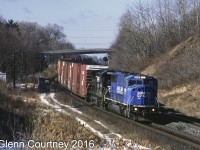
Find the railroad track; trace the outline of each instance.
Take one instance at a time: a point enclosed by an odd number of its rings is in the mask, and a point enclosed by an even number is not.
[[[131,129],[135,131],[138,136],[139,134],[140,138],[146,138],[150,140],[151,141],[157,142],[157,145],[161,145],[163,148],[168,149],[169,149],[170,146],[170,149],[176,150],[174,149],[191,150],[200,150],[200,140],[191,136],[189,136],[183,133],[176,131],[164,126],[153,123],[149,124],[146,124],[142,122],[136,122],[119,115],[95,106],[92,104],[75,95],[70,92],[67,92],[67,94],[79,101],[80,101],[86,105],[90,105],[95,111],[99,111],[102,114],[106,116],[108,115],[111,117],[116,117],[119,123],[121,122],[125,123],[131,127]]]
[[[153,124],[148,125],[155,129],[157,129],[169,134],[180,138],[186,140],[188,142],[194,143],[200,146],[200,140],[199,139],[194,137],[195,136],[189,136],[183,133],[173,130],[172,130],[160,125],[152,123]]]
[[[172,113],[168,112],[170,113],[162,113],[162,115],[165,115],[173,118],[183,122],[189,123],[194,126],[200,128],[200,120],[195,118],[184,116],[182,114],[178,114]],[[193,119],[190,119],[191,118]]]

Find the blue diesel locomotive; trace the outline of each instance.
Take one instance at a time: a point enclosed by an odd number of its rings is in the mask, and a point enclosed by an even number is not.
[[[111,110],[128,118],[133,117],[135,121],[138,120],[138,116],[140,115],[144,117],[149,115],[154,114],[158,111],[157,92],[158,86],[157,81],[158,80],[150,76],[125,72],[114,71],[110,70],[104,70],[99,72],[95,72],[92,76],[92,80],[90,84],[90,89],[88,89],[88,95],[91,101],[94,101],[97,105],[102,106],[106,109]]]

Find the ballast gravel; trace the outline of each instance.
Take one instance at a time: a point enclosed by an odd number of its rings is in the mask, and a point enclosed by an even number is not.
[[[200,126],[199,128],[192,125],[188,123],[180,122],[172,122],[172,123],[165,125],[173,129],[174,130],[176,130],[183,133],[189,134],[193,136],[198,137],[200,138]]]

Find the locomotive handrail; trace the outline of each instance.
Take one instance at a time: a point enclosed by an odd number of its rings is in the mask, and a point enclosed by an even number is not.
[[[128,101],[128,105],[127,103],[128,107],[128,112],[130,116],[130,112],[131,108],[129,107],[131,107],[130,103],[132,98],[131,95]]]
[[[105,100],[105,96],[110,89],[108,88],[104,95],[104,102]]]
[[[108,88],[104,95],[104,100],[105,98],[105,96],[109,90]]]

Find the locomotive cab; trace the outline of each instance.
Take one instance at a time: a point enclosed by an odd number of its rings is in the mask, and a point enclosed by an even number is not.
[[[151,77],[145,76],[137,76],[129,75],[129,76],[125,78],[126,82],[125,81],[127,90],[126,95],[126,100],[130,101],[130,105],[132,106],[133,113],[139,115],[139,114],[144,116],[157,112],[158,108],[157,97],[157,80]]]

